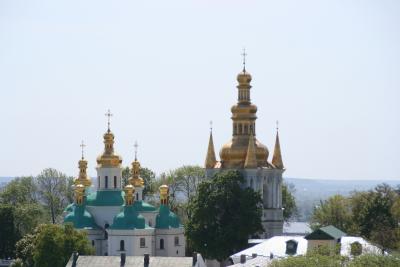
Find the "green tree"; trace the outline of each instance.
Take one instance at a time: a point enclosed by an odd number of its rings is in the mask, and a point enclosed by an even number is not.
[[[254,234],[263,230],[261,222],[262,204],[261,196],[256,192],[249,188],[241,188],[244,181],[243,176],[237,171],[220,172],[209,180],[205,180],[199,184],[197,194],[189,201],[189,215],[187,224],[185,225],[186,235],[194,250],[200,252],[206,259],[215,259],[221,261],[225,260],[228,256],[246,247],[249,236]]]
[[[35,231],[35,233],[25,235],[25,236],[16,243],[16,257],[22,261],[24,266],[27,267],[33,267],[34,265],[33,256],[35,240],[36,235],[37,231]],[[38,229],[40,228],[35,228]]]
[[[333,225],[349,234],[355,232],[355,227],[353,223],[353,217],[350,203],[349,199],[340,195],[335,195],[324,201],[321,201],[320,205],[315,208],[311,220],[311,228],[316,229],[322,227],[322,226]]]
[[[283,212],[283,216],[285,221],[287,221],[293,216],[297,214],[297,208],[295,199],[292,193],[294,192],[294,185],[290,184],[283,183],[282,188],[282,205],[284,209]]]
[[[14,222],[16,229],[20,235],[18,236],[23,236],[27,234],[32,232],[38,225],[44,223],[48,223],[50,219],[44,207],[36,202],[31,204],[20,204],[15,206],[14,218]]]
[[[48,225],[40,225],[36,231],[34,239],[33,250],[33,256],[34,266],[41,267],[61,267],[65,266],[73,252],[76,251],[82,255],[89,255],[94,253],[93,249],[88,240],[85,232],[75,230],[72,225],[68,224],[64,226],[62,225],[46,224]]]
[[[14,218],[15,209],[14,206],[1,204],[0,207],[0,258],[5,258],[14,257],[15,253],[15,244],[19,237],[19,233],[15,227]]]
[[[15,178],[8,183],[3,189],[0,193],[0,202],[6,204],[17,205],[15,204],[38,203],[38,189],[34,178],[30,176],[28,177],[19,177]]]
[[[37,180],[39,191],[41,197],[41,201],[49,208],[50,212],[51,219],[53,224],[56,223],[57,217],[61,214],[63,209],[71,198],[69,194],[73,191],[68,188],[69,181],[70,179],[64,174],[52,168],[49,168],[44,170],[37,176]]]

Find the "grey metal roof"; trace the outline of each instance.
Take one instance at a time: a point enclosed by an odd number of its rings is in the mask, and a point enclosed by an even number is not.
[[[120,256],[79,256],[77,262],[77,267],[120,267]],[[162,257],[150,256],[150,262],[149,267],[192,267],[192,257]],[[137,267],[144,266],[144,256],[126,256],[126,260],[125,267]],[[72,267],[72,259],[67,263],[66,267]]]

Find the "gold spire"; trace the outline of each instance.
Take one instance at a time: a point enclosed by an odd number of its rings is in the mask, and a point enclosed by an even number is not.
[[[81,146],[82,150],[82,155],[81,159],[78,164],[79,164],[79,169],[80,169],[78,178],[75,179],[74,182],[75,185],[81,184],[86,187],[90,186],[91,184],[91,180],[87,174],[86,169],[87,171],[87,166],[88,162],[84,159],[84,147],[86,146],[82,140]]]
[[[169,189],[169,187],[165,184],[164,184],[159,187],[160,196],[160,200],[161,204],[166,205],[168,205]]]
[[[114,153],[114,134],[111,132],[110,127],[110,118],[112,115],[108,109],[108,112],[105,114],[108,118],[108,127],[107,132],[103,135],[104,141],[103,141],[105,146],[103,154],[97,157],[98,168],[105,167],[120,167],[120,166],[122,162],[122,158],[118,155]]]
[[[212,122],[210,122],[210,134],[208,147],[207,154],[205,162],[205,168],[209,169],[214,168],[215,165],[217,161],[216,158],[213,141],[212,130]]]
[[[77,205],[82,205],[84,200],[85,190],[85,186],[82,184],[77,184],[74,189],[75,195],[75,201]]]
[[[134,197],[135,187],[133,185],[129,184],[124,187],[125,197],[124,195],[125,201],[125,205],[132,205],[134,202]]]
[[[139,162],[137,159],[137,151],[138,145],[136,141],[134,145],[135,149],[135,159],[132,163],[131,175],[132,175],[130,179],[129,177],[129,183],[136,187],[143,187],[144,183],[143,177],[142,179],[140,176],[140,167],[141,167]]]
[[[278,120],[277,122],[277,126],[276,130],[277,130],[276,134],[276,138],[272,163],[276,168],[280,169],[284,169],[284,167],[282,159],[281,151],[280,146],[279,135],[278,130],[279,132],[278,124]]]
[[[247,152],[245,161],[244,166],[244,168],[257,168],[257,161],[255,145],[254,141],[254,137],[252,133],[251,134],[249,140]]]

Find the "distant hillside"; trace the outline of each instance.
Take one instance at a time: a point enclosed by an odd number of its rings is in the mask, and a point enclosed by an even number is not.
[[[297,219],[301,221],[308,221],[315,206],[319,204],[321,200],[324,200],[335,194],[348,195],[353,191],[366,191],[374,188],[379,184],[385,183],[393,187],[400,185],[400,180],[331,180],[295,178],[283,178],[288,183],[294,185],[295,190],[294,194],[299,211],[299,216]]]
[[[11,181],[14,177],[0,177],[0,187],[4,186],[6,184]]]

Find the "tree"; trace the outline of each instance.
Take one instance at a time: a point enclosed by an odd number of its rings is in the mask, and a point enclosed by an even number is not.
[[[5,186],[0,194],[0,201],[1,203],[14,205],[19,204],[34,203],[38,202],[38,189],[35,180],[32,176],[27,177],[17,177],[12,180]]]
[[[246,247],[249,236],[254,234],[263,230],[261,222],[262,202],[260,194],[249,188],[242,188],[244,180],[243,176],[237,171],[229,171],[216,174],[213,179],[203,181],[199,184],[197,193],[189,202],[189,215],[187,224],[185,225],[186,235],[194,250],[200,252],[206,259],[214,259],[222,261],[232,254]]]
[[[0,207],[0,258],[10,258],[14,257],[15,253],[15,242],[19,239],[19,235],[15,227],[14,220],[14,215],[15,209],[13,206],[1,204]]]
[[[50,210],[50,214],[53,225],[55,223],[58,216],[61,215],[63,209],[68,202],[70,197],[69,195],[71,190],[68,187],[68,179],[66,175],[54,169],[49,168],[42,171],[37,177],[39,192],[42,201]]]
[[[297,208],[295,199],[292,193],[295,189],[294,190],[294,185],[284,183],[282,186],[282,205],[284,209],[283,212],[283,216],[285,221],[288,221],[291,217],[297,213]]]
[[[71,224],[64,225],[44,224],[36,228],[33,234],[28,234],[17,243],[17,257],[23,262],[25,266],[50,267],[61,267],[65,266],[73,252],[77,252],[82,255],[90,255],[94,253],[93,249],[87,238],[86,232],[75,230]]]
[[[318,207],[315,207],[311,220],[311,226],[314,230],[323,226],[332,225],[348,233],[355,233],[354,227],[351,207],[350,202],[348,199],[340,195],[335,195],[324,201],[322,201]]]
[[[36,202],[31,204],[20,204],[15,206],[14,217],[14,221],[15,227],[17,231],[21,237],[29,233],[32,233],[35,228],[40,224],[44,223],[48,223],[50,219],[44,207]]]

